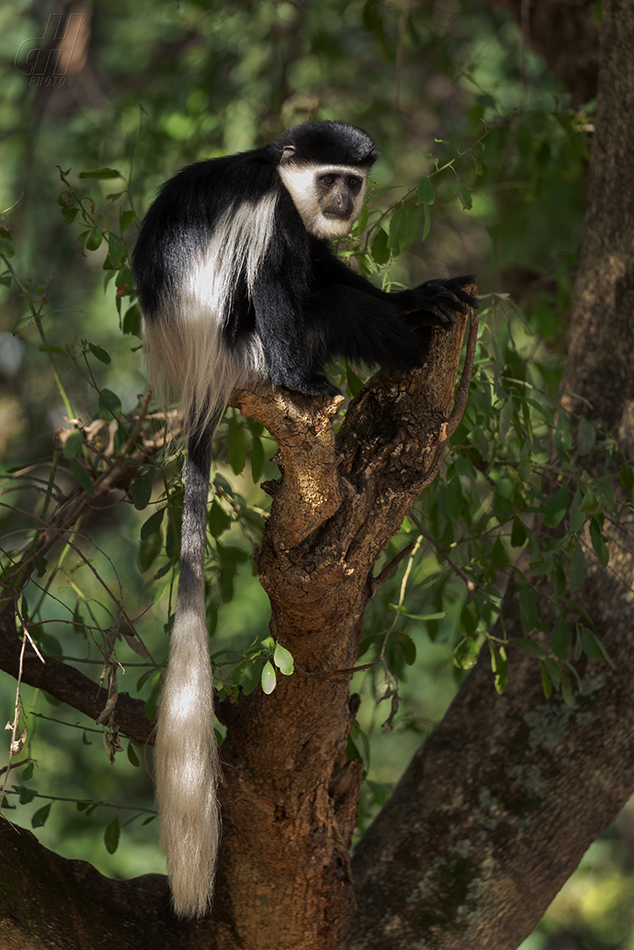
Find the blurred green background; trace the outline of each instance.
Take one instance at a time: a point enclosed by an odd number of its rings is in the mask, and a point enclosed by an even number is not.
[[[493,130],[473,153],[467,151],[459,172],[471,191],[472,207],[460,199],[459,182],[449,174],[440,182],[430,235],[407,249],[391,271],[392,279],[410,283],[451,273],[478,272],[480,292],[507,291],[526,309],[528,327],[548,342],[553,386],[564,355],[565,322],[582,225],[585,143],[579,129],[584,114],[574,112],[543,61],[524,47],[517,25],[504,11],[466,0],[431,2],[360,0],[224,2],[121,0],[71,6],[5,0],[0,9],[0,210],[7,209],[15,253],[12,263],[36,300],[46,294],[46,352],[21,297],[10,288],[0,287],[0,461],[7,478],[0,517],[3,551],[20,551],[30,527],[20,511],[34,506],[28,490],[7,493],[12,470],[50,457],[53,431],[67,425],[66,412],[49,369],[50,347],[76,416],[87,422],[95,413],[95,389],[116,391],[124,412],[131,412],[147,386],[138,338],[121,332],[113,282],[104,289],[105,244],[88,252],[78,222],[64,220],[60,172],[92,202],[101,227],[116,220],[124,208],[138,215],[123,236],[130,247],[140,218],[160,183],[187,162],[267,143],[286,126],[313,118],[340,118],[368,129],[382,152],[373,174],[379,207],[411,187],[441,162],[471,148],[487,128]],[[9,783],[23,788],[10,798],[12,822],[36,829],[40,842],[66,856],[88,860],[107,875],[126,877],[164,868],[156,843],[151,780],[143,749],[127,743],[112,768],[94,723],[27,686],[20,697],[29,722],[28,771]],[[34,582],[27,595],[39,641],[97,680],[101,667],[101,634],[118,620],[89,565],[123,598],[155,662],[165,660],[169,581],[160,575],[162,553],[148,572],[139,530],[149,514],[126,504],[96,510],[79,542],[87,560],[66,559],[45,599]],[[454,666],[455,623],[450,614],[440,625],[410,618],[405,629],[416,644],[416,662],[407,668],[393,732],[381,729],[390,712],[374,672],[356,675],[354,687],[364,698],[355,741],[369,764],[359,828],[364,829],[423,738],[442,716],[465,673]],[[634,948],[634,804],[590,850],[524,949]],[[221,456],[217,469],[228,485],[223,510],[232,524],[223,542],[229,553],[217,563],[218,621],[212,647],[219,660],[267,637],[268,603],[254,576],[250,556],[268,500],[249,475]],[[121,665],[119,689],[150,698],[154,668],[124,642],[116,648]],[[377,636],[399,594],[402,572],[382,589],[367,617],[366,633]],[[0,706],[6,721],[14,715],[15,683],[0,673]],[[124,178],[79,180],[81,170],[116,168]],[[264,437],[264,477],[275,477],[274,444]],[[108,351],[110,363],[95,359],[84,341]],[[244,503],[255,513],[249,525],[236,522]],[[72,15],[64,35],[56,34],[62,9]],[[58,67],[47,56],[61,49]]]

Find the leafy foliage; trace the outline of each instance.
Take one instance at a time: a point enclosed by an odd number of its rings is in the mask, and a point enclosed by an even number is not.
[[[0,234],[4,312],[0,345],[4,419],[8,418],[2,504],[2,593],[15,607],[18,629],[44,651],[73,663],[89,662],[113,690],[122,680],[154,716],[174,603],[182,498],[179,449],[162,434],[165,421],[145,400],[139,338],[140,318],[129,267],[129,253],[143,209],[162,180],[186,162],[271,141],[282,126],[311,118],[344,118],[369,128],[383,148],[376,179],[400,184],[381,191],[378,185],[351,241],[341,243],[341,254],[388,289],[478,262],[482,287],[496,286],[507,269],[522,269],[525,317],[505,294],[489,295],[467,413],[448,450],[442,474],[424,493],[382,561],[408,549],[398,572],[383,586],[368,612],[355,687],[364,699],[348,750],[366,764],[361,829],[380,806],[405,758],[438,717],[482,648],[490,653],[493,686],[502,691],[513,672],[513,650],[529,651],[548,697],[555,689],[571,700],[580,656],[611,662],[575,598],[593,557],[606,562],[605,534],[617,486],[631,500],[634,476],[610,437],[555,403],[583,204],[582,174],[588,114],[569,111],[539,60],[520,52],[520,35],[503,12],[472,4],[408,7],[374,2],[215,4],[213,17],[204,3],[158,4],[144,2],[95,8],[92,68],[103,86],[104,108],[72,111],[63,123],[13,69],[0,116],[4,137],[5,205],[14,205],[26,180],[27,197],[8,213]],[[258,544],[268,504],[255,485],[276,476],[273,442],[260,426],[229,409],[218,432],[207,550],[208,623],[217,678],[223,694],[275,689],[278,676],[292,673],[292,659],[268,634],[266,601],[255,580],[251,555]],[[107,751],[125,777],[125,797],[142,804],[121,806],[122,792],[95,741],[98,730],[23,686],[13,736],[22,772],[9,779],[7,801],[46,833],[59,821],[56,843],[85,835],[85,819],[99,821],[99,847],[110,855],[154,815],[141,750],[130,742],[123,757],[112,734]],[[496,623],[507,590],[515,590],[525,636],[511,643]],[[83,772],[64,795],[44,796],[65,770],[46,764],[46,741],[73,774],[82,755]],[[363,383],[359,368],[337,367],[339,384],[353,396]],[[47,523],[63,528],[65,540],[42,544]],[[41,25],[31,12],[19,27],[34,36]],[[9,3],[3,17],[23,13]]]

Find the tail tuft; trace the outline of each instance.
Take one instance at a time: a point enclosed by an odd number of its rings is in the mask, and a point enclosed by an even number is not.
[[[209,910],[212,901],[220,832],[220,820],[217,793],[218,771],[218,754],[213,722],[213,684],[203,603],[202,612],[193,605],[179,603],[171,639],[169,664],[159,710],[156,749],[156,785],[159,810],[161,846],[166,856],[175,913],[181,917],[201,917]]]

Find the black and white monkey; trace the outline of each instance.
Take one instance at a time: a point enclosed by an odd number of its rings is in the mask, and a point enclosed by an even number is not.
[[[362,209],[369,173],[379,153],[367,133],[346,123],[324,121],[302,124],[285,132],[274,144],[245,153],[200,162],[183,169],[162,188],[144,220],[133,256],[133,268],[142,314],[149,373],[160,399],[178,394],[187,419],[188,445],[177,608],[171,637],[169,665],[159,710],[156,756],[156,779],[162,846],[166,855],[175,913],[191,918],[206,913],[212,896],[219,836],[217,752],[213,724],[213,692],[204,603],[204,548],[213,432],[216,418],[235,390],[261,380],[309,395],[336,394],[323,369],[333,357],[404,371],[423,365],[432,326],[452,329],[455,312],[477,303],[461,288],[474,278],[429,281],[413,289],[387,294],[337,260],[328,241],[348,234]]]

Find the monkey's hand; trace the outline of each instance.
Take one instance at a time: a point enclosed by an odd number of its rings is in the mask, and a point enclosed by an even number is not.
[[[468,275],[463,277],[430,280],[409,291],[403,292],[403,301],[407,313],[418,326],[440,326],[450,331],[455,322],[455,311],[466,314],[468,307],[478,309],[480,305],[477,299],[462,289],[465,285],[475,283],[476,275]]]

